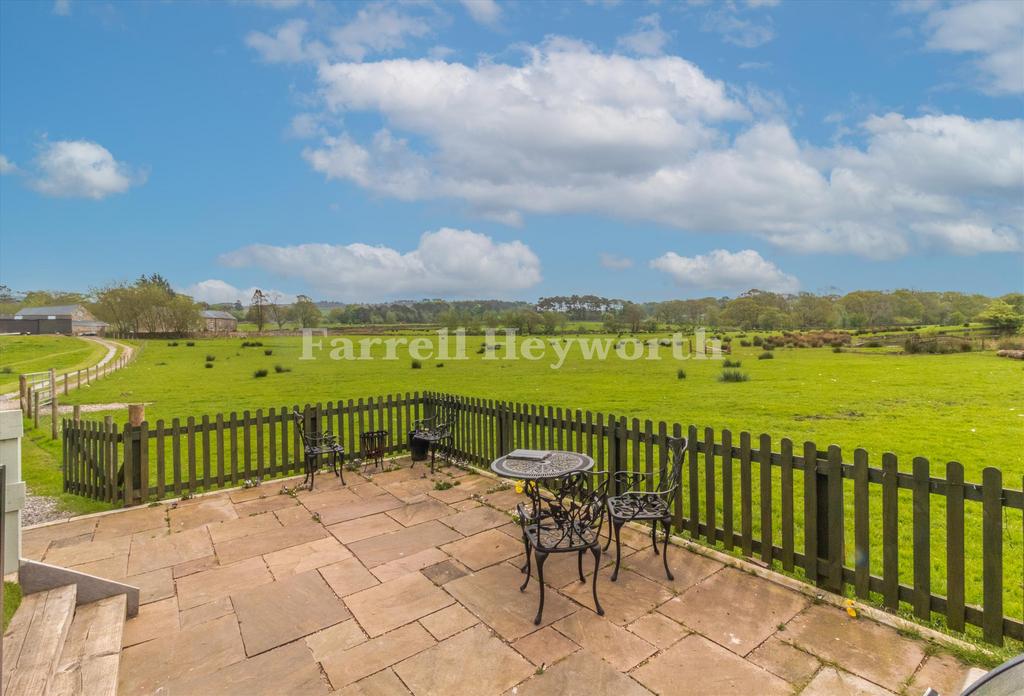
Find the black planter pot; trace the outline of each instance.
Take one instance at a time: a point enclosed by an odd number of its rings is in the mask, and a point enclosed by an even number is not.
[[[415,436],[415,431],[410,431],[408,435],[408,441],[410,453],[412,461],[425,461],[428,457],[429,441],[421,439]]]

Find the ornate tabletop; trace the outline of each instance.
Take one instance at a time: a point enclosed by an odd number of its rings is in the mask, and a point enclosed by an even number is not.
[[[594,462],[592,458],[584,454],[568,451],[552,450],[539,455],[531,453],[529,457],[517,457],[515,451],[492,462],[490,467],[493,472],[501,477],[532,481],[556,478],[579,471],[585,471],[593,468]]]

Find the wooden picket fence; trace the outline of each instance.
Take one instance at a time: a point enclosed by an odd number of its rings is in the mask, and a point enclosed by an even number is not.
[[[884,453],[875,467],[865,449],[856,449],[848,462],[837,445],[822,449],[813,443],[721,431],[585,411],[427,392],[334,402],[301,408],[311,431],[332,430],[351,456],[359,456],[359,433],[387,429],[390,456],[407,451],[406,434],[414,420],[434,415],[455,416],[452,448],[456,458],[481,468],[513,448],[564,449],[586,453],[595,460],[594,472],[627,471],[654,475],[670,461],[669,437],[687,436],[688,445],[681,485],[673,502],[674,528],[695,540],[803,576],[825,589],[876,601],[894,611],[903,604],[925,622],[940,616],[953,631],[980,627],[983,640],[1001,645],[1005,636],[1024,641],[1023,617],[1004,615],[1006,593],[1024,590],[1004,574],[1021,572],[1024,524],[1007,522],[1008,515],[1024,520],[1024,491],[1004,488],[1000,470],[986,467],[980,484],[965,482],[962,464],[946,463],[943,478],[934,477],[927,459],[915,458],[909,471],[900,471],[896,455]],[[64,422],[65,491],[128,506],[166,497],[240,485],[246,480],[286,476],[302,472],[301,445],[292,423],[292,406],[267,409],[117,428],[112,422]],[[967,539],[980,537],[981,556],[968,552]],[[945,565],[938,578],[932,564],[933,552]],[[1017,551],[1004,568],[1004,543]],[[967,597],[981,597],[980,604],[967,602]]]

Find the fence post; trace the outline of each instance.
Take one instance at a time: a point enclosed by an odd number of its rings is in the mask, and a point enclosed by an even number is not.
[[[58,394],[56,384],[56,375],[55,368],[49,368],[49,378],[51,397],[51,439],[57,439],[58,429],[57,417],[58,413]]]
[[[23,374],[19,374],[19,406],[22,411],[26,413],[31,409],[27,403],[28,388],[26,376]]]
[[[142,482],[142,466],[143,454],[142,450],[143,438],[142,434],[145,418],[145,404],[130,404],[128,408],[130,433],[127,434],[131,438],[130,457],[125,460],[126,475],[125,480],[125,501],[126,505],[136,504],[144,500],[143,491],[148,491],[148,481]],[[127,473],[129,467],[131,472],[130,479]]]
[[[33,392],[33,427],[38,429],[39,425],[39,392]]]

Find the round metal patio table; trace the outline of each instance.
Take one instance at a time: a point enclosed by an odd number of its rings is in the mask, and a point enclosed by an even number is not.
[[[585,454],[559,450],[549,450],[543,459],[514,457],[514,452],[497,459],[490,464],[491,470],[500,477],[524,481],[526,494],[531,500],[535,513],[540,503],[540,481],[559,478],[577,472],[591,470],[594,465],[594,460]]]

